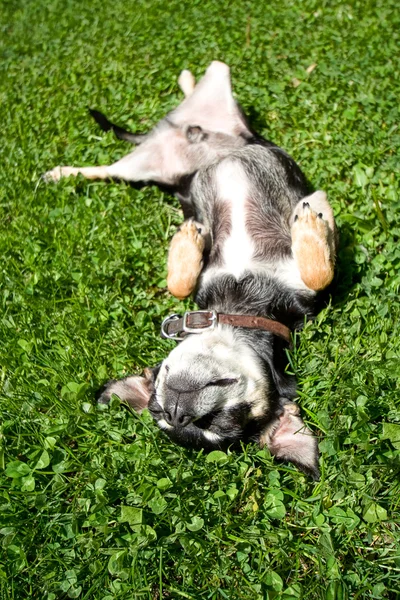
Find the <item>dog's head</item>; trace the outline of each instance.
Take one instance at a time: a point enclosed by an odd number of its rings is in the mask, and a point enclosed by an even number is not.
[[[177,346],[161,364],[154,383],[154,391],[147,406],[158,423],[177,443],[190,446],[212,448],[225,446],[234,443],[243,438],[249,423],[264,420],[269,410],[269,382],[262,362],[254,351],[230,328],[217,328],[216,330],[190,336]]]
[[[143,377],[132,376],[118,381],[109,382],[100,395],[99,402],[108,402],[113,393],[139,411],[147,407],[158,425],[175,442],[186,447],[211,449],[222,448],[255,438],[279,458],[291,461],[314,477],[318,477],[318,457],[316,441],[300,418],[296,405],[291,401],[295,394],[293,383],[282,370],[279,351],[273,349],[273,336],[268,336],[269,344],[263,344],[262,351],[256,341],[240,331],[227,327],[218,327],[214,330],[188,336],[176,346],[165,360],[154,369],[146,369]]]

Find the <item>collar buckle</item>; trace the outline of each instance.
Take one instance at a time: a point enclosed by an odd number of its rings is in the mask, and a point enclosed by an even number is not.
[[[180,315],[175,313],[166,317],[162,322],[161,327],[161,337],[165,339],[171,339],[177,341],[179,341],[184,338],[178,337],[178,332],[169,333],[169,327],[170,323],[171,323],[180,319],[181,319]]]
[[[198,310],[196,311],[188,311],[184,313],[183,318],[183,323],[182,327],[184,333],[201,333],[205,330],[214,330],[218,320],[217,312],[214,310]],[[208,320],[209,324],[199,324],[195,327],[188,326],[188,320],[193,316],[202,315],[208,315]]]
[[[197,334],[202,333],[205,331],[214,330],[218,322],[218,313],[214,310],[199,310],[195,311],[186,311],[182,317],[178,314],[172,314],[164,319],[161,326],[161,337],[167,339],[171,339],[175,341],[182,341],[187,334]]]

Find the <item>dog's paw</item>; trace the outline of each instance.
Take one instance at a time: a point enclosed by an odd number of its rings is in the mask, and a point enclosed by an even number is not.
[[[177,232],[174,237],[179,243],[194,245],[202,254],[205,246],[205,236],[207,235],[207,231],[204,225],[196,221],[190,219],[186,221],[179,227]]]
[[[196,286],[197,281],[203,266],[203,254],[205,247],[205,240],[207,233],[203,225],[192,220],[189,220],[184,222],[173,238],[170,245],[168,260],[168,271],[167,286],[171,294],[180,299],[187,297],[192,293]]]
[[[46,182],[58,182],[62,178],[72,176],[76,176],[81,173],[89,178],[91,178],[89,174],[84,173],[90,169],[83,168],[79,168],[68,166],[58,166],[43,174],[42,177]],[[95,169],[98,171],[104,168],[102,167],[96,167]],[[102,178],[100,173],[96,173],[96,177]],[[90,168],[91,171],[93,168]]]
[[[314,235],[318,238],[326,239],[329,231],[329,226],[327,221],[326,221],[322,212],[317,213],[312,209],[307,201],[302,201],[298,206],[294,214],[292,229],[292,233],[299,231],[307,231],[310,235]]]
[[[185,69],[180,74],[178,80],[178,84],[185,96],[185,97],[189,97],[193,93],[196,83],[195,79],[193,75],[190,71]]]
[[[52,182],[57,182],[61,179],[62,175],[62,167],[58,166],[46,172],[42,175],[42,179],[47,183]]]
[[[260,446],[267,445],[272,454],[282,460],[286,460],[294,463],[303,471],[312,476],[315,480],[319,479],[318,452],[318,445],[316,439],[305,425],[300,415],[299,407],[294,403],[289,401],[283,405],[281,413],[277,419],[270,422],[261,434],[260,439]]]
[[[334,262],[335,258],[332,251],[331,240],[331,232],[328,221],[324,219],[323,212],[315,212],[307,201],[299,203],[294,214],[291,233],[292,237],[292,252],[300,271],[301,277],[304,283],[312,290],[317,291],[324,289],[331,283],[334,273]]]
[[[112,395],[118,396],[122,401],[126,402],[139,413],[147,407],[150,397],[154,390],[152,373],[152,369],[145,369],[143,376],[129,376],[119,380],[110,380],[97,392],[96,399],[99,404],[107,404],[110,402]]]

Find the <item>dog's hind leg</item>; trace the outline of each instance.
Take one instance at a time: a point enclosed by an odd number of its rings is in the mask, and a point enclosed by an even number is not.
[[[194,79],[190,79],[191,72],[184,71],[183,81],[178,80],[187,98],[169,115],[176,125],[195,125],[209,131],[224,133],[231,136],[251,136],[251,133],[243,116],[232,94],[230,71],[227,65],[218,61],[213,61],[200,81],[194,87]]]
[[[302,280],[312,290],[319,291],[327,287],[333,279],[337,244],[337,232],[332,209],[327,201],[325,192],[318,191],[302,200],[296,205],[292,215],[291,235],[292,239],[292,253],[299,269]]]
[[[203,256],[206,245],[207,233],[203,225],[190,219],[184,222],[173,238],[170,245],[168,259],[168,272],[167,283],[168,289],[172,295],[180,299],[187,297],[194,291],[203,266]]]
[[[245,143],[245,138],[251,134],[246,123],[232,95],[229,68],[222,63],[213,62],[197,85],[189,81],[190,75],[184,77],[183,88],[185,93],[190,95],[173,111],[155,127],[135,151],[110,166],[96,167],[84,167],[58,166],[45,174],[44,179],[48,181],[57,181],[62,177],[80,174],[91,179],[114,179],[132,182],[151,182],[177,187],[183,178],[210,164]]]

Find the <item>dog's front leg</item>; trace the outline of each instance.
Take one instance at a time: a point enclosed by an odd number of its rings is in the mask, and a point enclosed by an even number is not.
[[[260,446],[267,445],[272,454],[282,460],[286,460],[294,463],[305,472],[309,474],[315,479],[319,479],[318,452],[318,445],[316,439],[305,425],[300,416],[299,408],[294,402],[290,402],[282,398],[281,400],[283,404],[280,416],[265,428],[260,437]]]
[[[167,283],[168,289],[172,295],[180,299],[190,296],[194,290],[203,267],[203,258],[208,236],[204,225],[190,219],[184,222],[173,238],[170,245],[168,259],[168,272]]]
[[[337,232],[332,209],[327,201],[325,192],[318,191],[299,202],[293,211],[291,228],[292,246],[292,253],[299,269],[302,280],[312,290],[319,291],[327,287],[333,280],[337,246]]]

